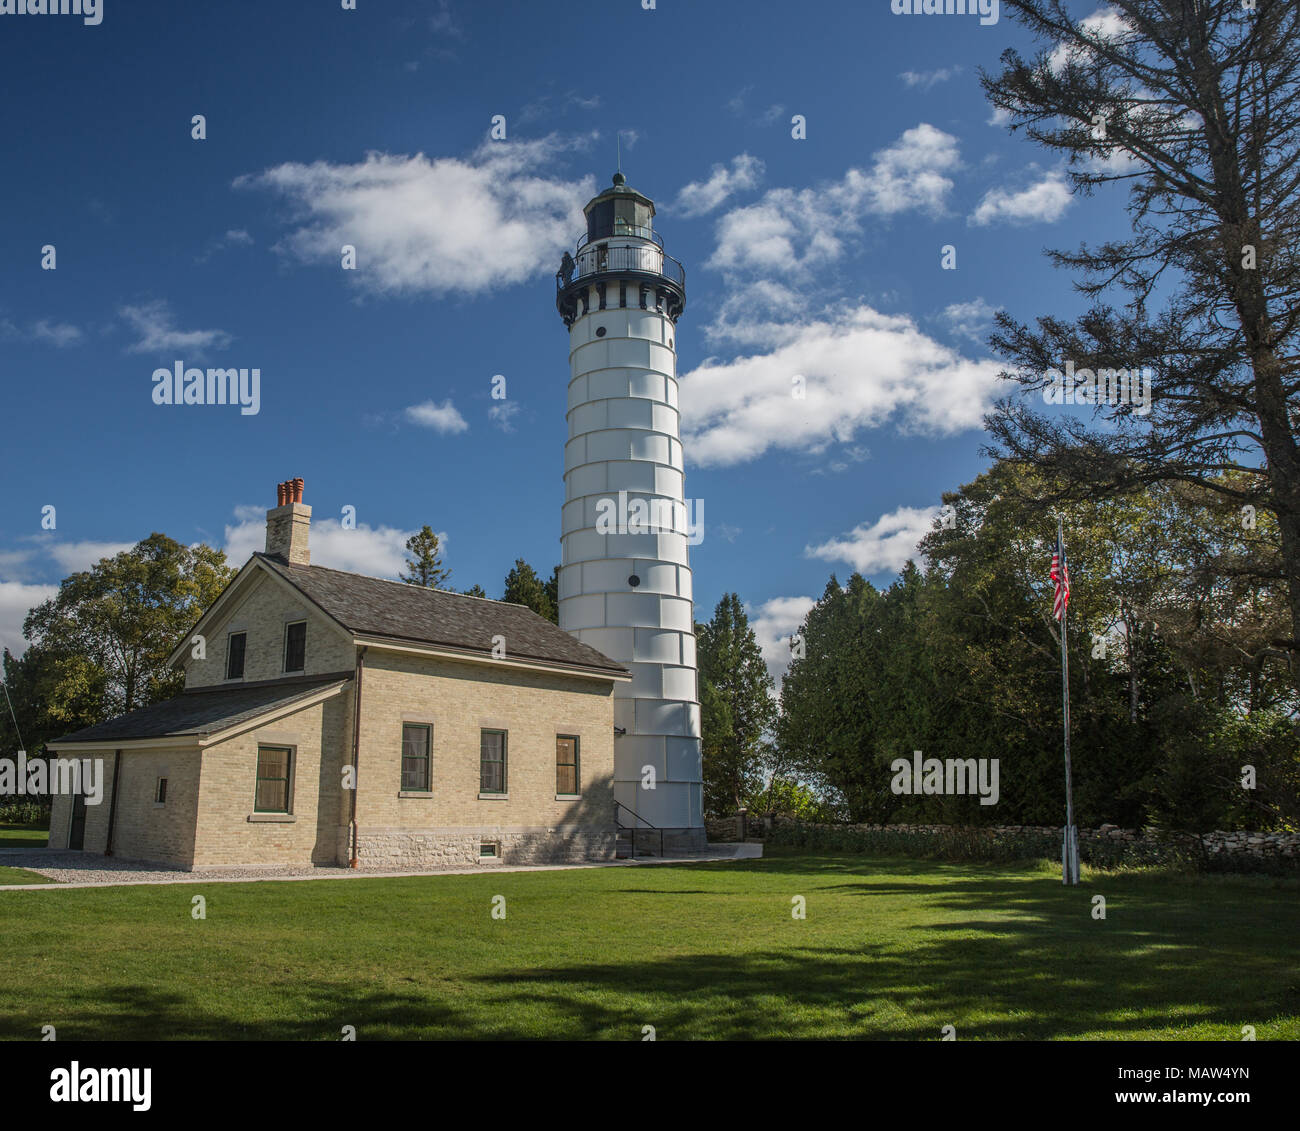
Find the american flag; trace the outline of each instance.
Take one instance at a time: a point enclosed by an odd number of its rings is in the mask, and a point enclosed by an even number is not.
[[[1065,556],[1063,541],[1058,533],[1058,538],[1052,557],[1050,576],[1054,586],[1054,597],[1053,606],[1055,619],[1061,620],[1065,614],[1070,594],[1068,567]]]

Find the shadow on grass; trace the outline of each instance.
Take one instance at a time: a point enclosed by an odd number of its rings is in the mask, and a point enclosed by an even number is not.
[[[1300,1013],[1300,983],[1293,942],[1300,920],[1294,905],[1258,900],[1252,885],[1172,885],[1158,878],[1125,876],[1068,890],[1030,865],[1023,876],[1002,866],[924,865],[931,883],[917,881],[917,862],[833,857],[774,858],[742,865],[795,879],[808,900],[809,920],[787,925],[798,941],[778,946],[768,925],[752,939],[718,936],[719,954],[662,954],[648,937],[639,956],[628,948],[599,961],[557,962],[450,976],[416,971],[395,987],[396,972],[351,983],[344,967],[334,979],[296,978],[223,1007],[142,985],[113,985],[54,1017],[62,1039],[121,1040],[161,1039],[338,1040],[344,1025],[355,1025],[359,1039],[642,1039],[642,1026],[654,1025],[659,1039],[749,1039],[837,1037],[938,1040],[941,1025],[954,1024],[963,1039],[1051,1039],[1103,1033],[1120,1038],[1196,1026],[1222,1026],[1226,1034]],[[889,902],[895,921],[883,936],[866,916],[861,939],[818,940],[819,926],[834,923],[834,906],[818,900],[822,893],[871,899],[904,896],[916,902]],[[609,887],[600,895],[647,894],[688,897],[729,892],[665,884],[656,889]],[[0,1037],[32,1039],[31,1019],[0,1018]],[[1092,918],[1094,894],[1107,895],[1107,919]],[[711,863],[673,871],[686,885],[696,868],[715,870]],[[922,914],[925,904],[951,913],[940,921]],[[844,883],[844,870],[865,878]]]

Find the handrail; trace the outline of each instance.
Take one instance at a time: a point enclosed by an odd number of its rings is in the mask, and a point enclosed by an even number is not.
[[[597,239],[631,237],[648,239],[663,248],[663,237],[651,227],[625,224],[620,228],[616,222],[614,230],[604,235],[593,237]],[[580,250],[594,238],[588,233],[584,233],[577,242],[575,252]]]
[[[566,278],[563,270],[556,274],[557,291],[562,291],[574,280],[604,274],[625,272],[651,275],[666,279],[685,290],[685,271],[681,263],[658,247],[645,245],[621,246],[589,245],[571,263],[570,272]]]
[[[660,858],[664,857],[664,830],[654,825],[631,808],[614,799],[614,812],[616,823],[616,828],[630,829],[631,837],[632,859],[636,858],[636,833],[638,829],[635,824],[630,826],[623,824],[619,817],[619,810],[623,809],[630,813],[635,819],[644,823],[649,830],[659,832]]]

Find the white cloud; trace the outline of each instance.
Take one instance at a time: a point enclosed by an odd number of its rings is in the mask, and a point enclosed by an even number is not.
[[[1010,111],[999,107],[994,107],[989,118],[986,120],[988,125],[1000,127],[1010,124],[1012,120],[1012,115]]]
[[[24,581],[51,574],[51,562],[62,576],[87,570],[102,558],[111,557],[132,548],[136,543],[85,540],[81,541],[57,541],[54,535],[48,532],[19,538],[22,545],[18,548],[0,553],[0,568],[11,580]]]
[[[941,316],[953,331],[976,342],[982,342],[988,329],[992,326],[997,309],[978,296],[970,301],[951,304],[944,308]]]
[[[979,427],[997,388],[999,367],[991,361],[971,361],[919,331],[909,317],[883,314],[864,304],[825,319],[787,327],[769,351],[723,362],[708,360],[682,378],[681,391],[684,436],[693,466],[727,466],[754,459],[775,448],[819,453],[833,441],[849,443],[859,429],[877,426],[892,418],[903,429],[942,435]],[[792,396],[794,376],[804,377],[804,399]]]
[[[518,403],[514,401],[499,401],[488,409],[488,418],[504,432],[509,433],[514,431],[514,427],[511,422],[520,410]]]
[[[1053,222],[1061,218],[1071,201],[1071,191],[1061,173],[1051,172],[1042,177],[1039,181],[1020,191],[1011,191],[1000,187],[989,190],[969,218],[968,223],[975,226],[986,226],[1001,222],[1019,225],[1041,222]]]
[[[769,672],[779,690],[781,680],[791,661],[790,637],[798,631],[808,613],[816,603],[813,598],[805,596],[772,598],[754,609],[750,608],[746,610],[752,628],[758,641]]]
[[[80,542],[53,543],[48,546],[49,554],[67,574],[87,570],[102,558],[111,557],[131,549],[137,543],[131,542],[79,541]]]
[[[730,168],[723,164],[715,164],[707,181],[689,183],[682,188],[672,209],[687,217],[703,215],[715,209],[731,196],[739,192],[751,190],[757,186],[765,168],[762,161],[745,152],[733,158]]]
[[[1091,15],[1080,21],[1078,25],[1084,36],[1102,42],[1114,42],[1133,30],[1115,8],[1104,7],[1098,9]],[[1071,60],[1082,63],[1092,54],[1090,48],[1076,43],[1060,42],[1049,56],[1048,67],[1055,74],[1059,74]]]
[[[442,434],[453,434],[467,431],[470,426],[448,397],[441,405],[431,400],[403,409],[406,419],[421,426],[428,427]]]
[[[59,588],[54,585],[29,584],[11,581],[0,581],[0,648],[7,648],[16,656],[20,656],[27,649],[27,643],[22,633],[22,625],[29,611],[35,606],[57,594]]]
[[[43,319],[36,322],[32,328],[32,335],[35,340],[53,345],[60,348],[77,344],[83,336],[82,332],[78,327],[65,323],[53,322]]]
[[[296,226],[276,246],[277,250],[303,262],[339,265],[340,247],[351,244],[357,251],[357,271],[346,273],[365,289],[379,294],[472,294],[554,272],[562,252],[585,227],[582,206],[594,193],[592,178],[569,182],[535,171],[552,165],[563,149],[590,142],[591,137],[568,143],[552,138],[517,142],[484,142],[469,158],[392,155],[372,152],[358,164],[288,163],[235,180],[236,187],[266,187],[283,195],[294,208]]]
[[[416,532],[386,526],[372,527],[360,522],[354,529],[344,529],[338,519],[313,520],[308,534],[312,564],[373,576],[395,578],[404,569],[406,556],[405,543]],[[238,568],[253,554],[265,550],[265,508],[240,507],[235,510],[236,523],[225,525],[225,552],[230,563]],[[447,534],[439,532],[440,548],[446,558]]]
[[[175,324],[175,317],[164,300],[157,300],[141,305],[130,305],[120,308],[119,313],[132,327],[140,339],[126,348],[129,353],[180,353],[200,354],[209,349],[224,349],[230,344],[231,336],[222,330],[179,330]]]
[[[886,571],[895,572],[900,571],[909,559],[916,560],[918,556],[916,548],[920,539],[930,532],[941,508],[914,508],[901,506],[894,511],[881,517],[873,524],[861,524],[845,535],[816,546],[805,547],[805,556],[835,562],[848,562],[857,572],[868,575]]]
[[[0,321],[0,338],[33,342],[64,348],[78,344],[83,338],[83,331],[75,325],[43,319],[33,322],[25,331],[9,319]]]
[[[863,214],[889,216],[912,210],[935,215],[943,214],[953,183],[948,174],[961,165],[957,138],[925,123],[904,132],[896,142],[874,154],[871,170],[849,169],[840,181],[801,190],[782,188],[770,189],[758,202],[725,214],[717,225],[717,246],[707,265],[727,273],[746,272],[761,275],[799,276],[814,267],[837,259],[843,254],[845,237],[859,233]]]
[[[954,66],[921,72],[909,71],[902,72],[899,76],[909,88],[920,88],[927,91],[939,83],[947,81],[961,73],[962,69],[958,64]]]

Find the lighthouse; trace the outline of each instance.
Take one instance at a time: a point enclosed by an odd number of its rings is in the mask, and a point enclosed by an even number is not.
[[[584,207],[588,230],[557,272],[557,308],[569,332],[569,372],[559,588],[559,625],[573,635],[629,668],[634,679],[616,687],[614,793],[621,824],[665,830],[665,844],[678,849],[703,846],[701,746],[691,570],[687,553],[702,531],[702,507],[686,503],[676,375],[676,324],[685,306],[685,271],[666,251],[653,225],[654,201],[627,185],[622,172]]]

